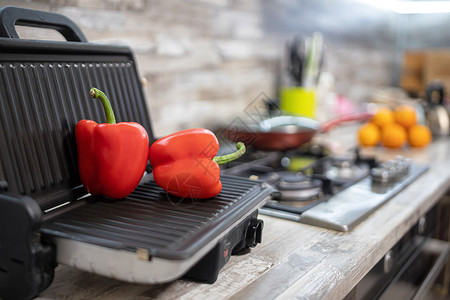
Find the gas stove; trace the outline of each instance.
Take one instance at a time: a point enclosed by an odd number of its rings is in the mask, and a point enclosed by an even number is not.
[[[260,209],[260,213],[339,231],[349,231],[362,221],[376,209],[406,187],[418,177],[427,170],[427,166],[419,165],[404,157],[398,156],[394,159],[382,162],[377,161],[373,158],[362,157],[357,149],[353,149],[343,154],[337,155],[329,154],[323,147],[314,146],[304,150],[298,150],[285,153],[277,152],[251,152],[244,160],[229,166],[224,172],[230,174],[266,181],[274,186],[278,192],[273,193],[270,200]]]

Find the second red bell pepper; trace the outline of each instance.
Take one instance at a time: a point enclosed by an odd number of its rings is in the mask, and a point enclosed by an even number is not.
[[[95,88],[91,88],[90,95],[94,98],[99,98],[103,105],[106,116],[106,123],[98,124],[91,120],[82,120],[78,122],[75,129],[78,157],[80,179],[88,192],[93,195],[104,195],[116,199],[125,197],[131,193],[139,183],[143,175],[147,165],[148,160],[149,142],[147,133],[144,127],[135,122],[126,122],[116,123],[115,117],[109,101],[104,93]]]
[[[181,131],[164,137],[154,142],[150,148],[149,155],[149,159],[153,169],[153,176],[156,183],[170,194],[178,197],[201,198],[209,198],[218,194],[222,188],[222,184],[220,181],[220,169],[219,164],[223,164],[235,159],[242,155],[245,151],[245,147],[243,143],[237,143],[237,151],[231,154],[215,157],[219,149],[219,143],[217,137],[210,130],[199,128],[195,128]]]

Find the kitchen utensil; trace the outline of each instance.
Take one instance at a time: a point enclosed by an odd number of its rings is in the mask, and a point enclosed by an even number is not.
[[[306,49],[305,40],[299,35],[295,35],[293,40],[287,43],[288,65],[288,70],[294,81],[297,86],[301,86],[303,82],[303,76],[305,59],[305,55]]]
[[[440,136],[445,136],[450,134],[450,121],[449,114],[447,110],[444,106],[439,105],[435,106],[426,108],[426,116],[427,124],[431,131],[433,135]]]
[[[306,57],[303,82],[303,86],[309,88],[316,87],[323,63],[324,58],[323,39],[322,34],[318,32],[315,32],[309,42],[308,45]]]
[[[316,94],[315,89],[317,85],[324,59],[323,39],[321,34],[316,32],[312,37],[305,40],[299,36],[295,36],[292,42],[288,43],[288,55],[289,53],[288,69],[295,83],[295,86],[285,86],[280,89],[280,108],[285,112],[308,117],[315,118],[316,98]]]
[[[344,115],[324,123],[323,124],[313,119],[303,117],[287,116],[281,116],[267,119],[262,121],[257,124],[250,124],[236,128],[225,128],[224,133],[225,137],[234,142],[241,141],[258,149],[274,151],[283,151],[296,148],[310,141],[317,132],[327,132],[334,127],[347,122],[356,121],[368,120],[372,115],[366,112]]]
[[[439,81],[431,81],[426,88],[426,116],[427,124],[434,135],[441,136],[445,136],[450,134],[450,119],[448,111],[444,104],[444,97],[445,93],[443,84]]]

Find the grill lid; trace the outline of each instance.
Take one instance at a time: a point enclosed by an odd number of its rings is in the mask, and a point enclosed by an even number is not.
[[[43,42],[6,38],[0,38],[0,101],[2,109],[0,111],[0,140],[7,142],[0,143],[0,182],[9,191],[28,195],[35,199],[44,210],[58,205],[69,200],[74,200],[86,193],[79,179],[74,129],[77,122],[82,119],[90,119],[100,123],[105,122],[105,117],[101,107],[89,97],[89,89],[94,86],[102,89],[109,97],[118,122],[134,121],[143,125],[152,141],[152,130],[148,111],[135,61],[130,49],[123,47],[107,46],[76,42]]]

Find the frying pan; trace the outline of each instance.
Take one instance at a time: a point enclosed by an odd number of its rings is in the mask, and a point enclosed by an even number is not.
[[[225,137],[231,141],[236,142],[242,141],[247,145],[261,150],[278,151],[284,151],[297,148],[303,144],[309,142],[317,132],[327,132],[334,127],[347,122],[369,120],[373,115],[367,112],[363,112],[340,116],[334,119],[321,124],[316,120],[304,117],[286,116],[279,116],[267,119],[255,124],[249,124],[244,126],[240,126],[232,128],[225,128],[224,133]]]

